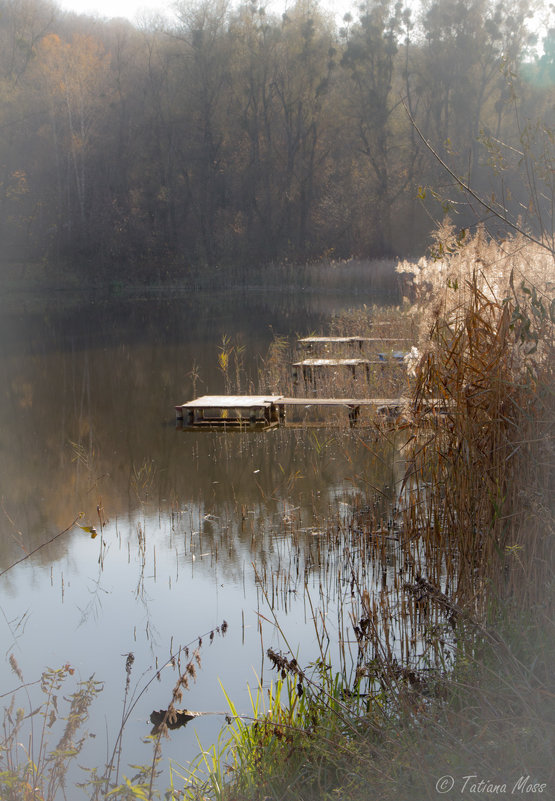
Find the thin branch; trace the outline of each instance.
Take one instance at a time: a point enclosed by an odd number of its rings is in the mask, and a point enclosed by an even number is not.
[[[454,172],[452,168],[448,165],[425,137],[410,112],[403,98],[403,105],[411,123],[421,140],[434,157],[459,186],[463,189],[482,206],[515,231],[533,243],[548,251],[551,255],[555,257],[555,249],[527,232],[521,227],[512,221],[502,212],[496,209],[479,195],[470,185]]]
[[[70,531],[80,518],[82,515],[78,515],[68,527],[34,549],[21,558],[16,561],[0,572],[0,577],[17,565],[24,561],[46,546],[50,544],[63,535]]]

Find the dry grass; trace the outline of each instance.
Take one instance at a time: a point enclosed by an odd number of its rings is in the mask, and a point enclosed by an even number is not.
[[[535,594],[545,586],[552,563],[552,513],[548,506],[553,402],[553,308],[547,294],[555,279],[555,265],[549,255],[517,238],[496,246],[479,235],[438,264],[420,264],[416,278],[417,301],[423,307],[428,297],[428,312],[422,314],[419,361],[414,365],[415,379],[414,397],[416,416],[429,398],[444,398],[448,412],[437,417],[432,435],[413,449],[411,469],[406,485],[407,531],[419,530],[428,548],[441,550],[448,541],[457,544],[456,576],[452,576],[458,599],[474,597],[482,605],[489,597],[483,590],[485,582],[503,597],[508,593]],[[453,248],[451,231],[446,231],[442,251]],[[431,485],[422,499],[422,477]]]
[[[337,797],[360,800],[434,798],[441,775],[453,776],[454,792],[460,794],[465,775],[512,786],[522,778],[552,787],[553,690],[550,667],[555,651],[555,636],[552,625],[553,525],[552,503],[553,343],[555,266],[549,254],[517,237],[496,245],[481,233],[464,242],[447,227],[438,233],[433,259],[399,267],[404,272],[413,269],[413,326],[418,324],[418,347],[413,350],[411,378],[413,427],[402,449],[407,466],[389,519],[374,506],[353,510],[350,520],[330,521],[324,540],[318,538],[316,559],[330,566],[323,580],[320,641],[323,648],[317,671],[322,671],[335,633],[340,657],[333,701],[326,702],[327,679],[321,679],[321,692],[304,699],[298,719],[287,718],[296,733],[285,738],[281,750],[267,738],[268,725],[237,738],[231,754],[235,768],[248,766],[219,797],[244,799],[267,797],[299,801]],[[337,698],[367,698],[364,712],[357,706],[348,731],[338,732],[334,712]],[[363,334],[361,312],[334,321],[334,335]],[[287,350],[284,342],[278,342],[266,363],[269,376],[279,376]],[[339,612],[335,632],[326,624],[326,604],[335,593]],[[291,669],[292,654],[278,657],[283,675],[296,679]],[[265,579],[271,609],[276,607],[273,577]],[[431,398],[443,398],[444,408],[429,416]],[[311,709],[318,720],[316,730],[309,728]]]
[[[337,372],[306,384],[292,382],[290,363],[299,356],[287,339],[276,339],[262,365],[260,391],[310,397],[314,393],[331,397],[395,396],[411,392],[411,426],[398,431],[390,420],[385,426],[338,432],[347,453],[357,441],[382,468],[377,483],[390,471],[393,497],[374,487],[314,530],[283,514],[284,555],[277,569],[265,561],[262,539],[259,535],[257,579],[277,628],[292,589],[304,587],[306,602],[316,623],[321,656],[311,668],[300,667],[287,643],[287,655],[272,650],[268,658],[281,674],[283,692],[272,690],[268,707],[256,704],[253,727],[238,721],[230,743],[210,761],[213,780],[170,791],[173,798],[272,799],[298,801],[435,798],[437,779],[451,774],[458,795],[465,775],[507,783],[528,775],[552,788],[553,704],[551,667],[555,653],[555,637],[552,625],[553,511],[552,507],[553,337],[555,306],[548,295],[555,284],[554,265],[548,254],[517,238],[496,245],[481,234],[464,243],[448,227],[439,232],[433,259],[399,267],[405,273],[413,270],[413,310],[363,308],[333,319],[329,333],[338,336],[406,336],[414,345],[410,369],[378,370],[355,381]],[[193,679],[198,654],[185,654],[163,721],[155,736],[152,766],[144,766],[135,788],[151,798],[164,724],[171,724],[189,677]],[[105,774],[91,777],[88,789],[99,797],[110,789],[114,798],[127,796],[119,778],[119,757],[125,722],[137,699],[127,699],[131,666],[129,662],[121,730]],[[9,720],[2,745],[14,799],[35,768],[31,759],[17,764]],[[218,360],[228,386],[239,385],[241,352],[223,339]],[[62,738],[62,759],[50,775],[39,759],[39,779],[62,781],[70,749]],[[326,451],[325,442],[314,435],[314,472],[321,470]],[[148,495],[148,471],[135,470],[137,487]],[[429,415],[430,399],[443,398],[443,408]],[[283,496],[289,497],[295,476],[284,477]],[[231,762],[233,780],[226,780],[224,762]],[[218,441],[223,454],[229,443],[224,434]],[[308,587],[319,587],[312,599]]]

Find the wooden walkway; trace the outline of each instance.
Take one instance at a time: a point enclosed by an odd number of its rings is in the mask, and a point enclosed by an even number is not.
[[[353,379],[357,379],[357,368],[361,369],[364,368],[366,379],[370,380],[370,366],[377,366],[383,367],[403,363],[405,353],[395,353],[391,355],[380,353],[377,358],[341,358],[337,359],[325,358],[307,358],[292,364],[294,381],[297,382],[299,378],[299,371],[302,371],[303,380],[314,382],[316,371],[323,369],[348,368],[351,373]]]
[[[177,423],[188,430],[210,429],[226,427],[247,430],[264,430],[280,425],[286,425],[287,408],[341,407],[347,409],[350,425],[354,426],[358,422],[361,408],[366,407],[373,407],[379,415],[399,415],[409,403],[409,398],[310,398],[288,397],[277,395],[263,396],[203,396],[175,407]],[[441,401],[428,401],[430,409],[443,407]]]
[[[278,403],[280,408],[279,417],[281,422],[286,423],[286,407],[302,407],[306,409],[314,407],[342,407],[348,410],[349,423],[353,427],[358,421],[361,407],[374,407],[379,414],[400,413],[404,405],[408,403],[408,399],[400,398],[393,399],[387,398],[300,398],[284,397]]]
[[[314,346],[321,345],[325,347],[336,344],[351,345],[357,345],[362,351],[363,343],[370,343],[408,342],[412,340],[403,337],[391,338],[353,336],[340,336],[336,337],[328,336],[309,336],[297,340],[299,345],[305,346],[310,351]]]

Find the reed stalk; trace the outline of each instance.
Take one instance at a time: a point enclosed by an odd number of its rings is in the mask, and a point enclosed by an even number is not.
[[[375,505],[340,522],[328,521],[324,540],[306,554],[305,577],[311,563],[336,565],[334,592],[339,608],[350,607],[348,614],[338,615],[339,671],[323,659],[331,637],[325,615],[313,610],[313,619],[323,621],[319,634],[321,656],[309,682],[298,680],[308,674],[292,653],[268,655],[290,690],[286,701],[277,693],[266,711],[256,708],[257,722],[235,731],[232,750],[220,752],[216,761],[232,757],[231,779],[218,796],[223,799],[272,797],[296,801],[338,797],[349,799],[434,797],[440,775],[452,775],[456,784],[470,767],[477,775],[516,777],[532,772],[545,787],[551,779],[548,730],[554,713],[548,668],[555,652],[552,619],[553,520],[551,479],[555,302],[548,294],[555,281],[554,261],[546,251],[517,236],[500,243],[488,240],[482,231],[464,240],[446,225],[438,231],[434,258],[398,267],[405,277],[412,272],[412,311],[406,317],[415,340],[405,380],[410,392],[402,450],[405,469],[389,512]],[[265,363],[267,387],[275,387],[284,379],[285,343],[277,339]],[[333,333],[361,335],[363,324],[371,328],[370,314],[358,312],[334,322]],[[277,603],[264,573],[258,577],[274,617]],[[319,592],[323,608],[329,603],[331,582]],[[276,720],[287,719],[287,734],[276,735]],[[345,698],[358,701],[350,710]],[[324,384],[310,389],[327,391]]]

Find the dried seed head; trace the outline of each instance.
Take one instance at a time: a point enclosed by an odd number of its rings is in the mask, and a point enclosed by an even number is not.
[[[135,658],[133,653],[129,652],[127,655],[126,659],[125,668],[127,676],[130,676],[132,668]]]
[[[12,670],[18,677],[23,684],[24,681],[23,675],[19,666],[13,653],[11,653],[9,657],[9,663]]]

